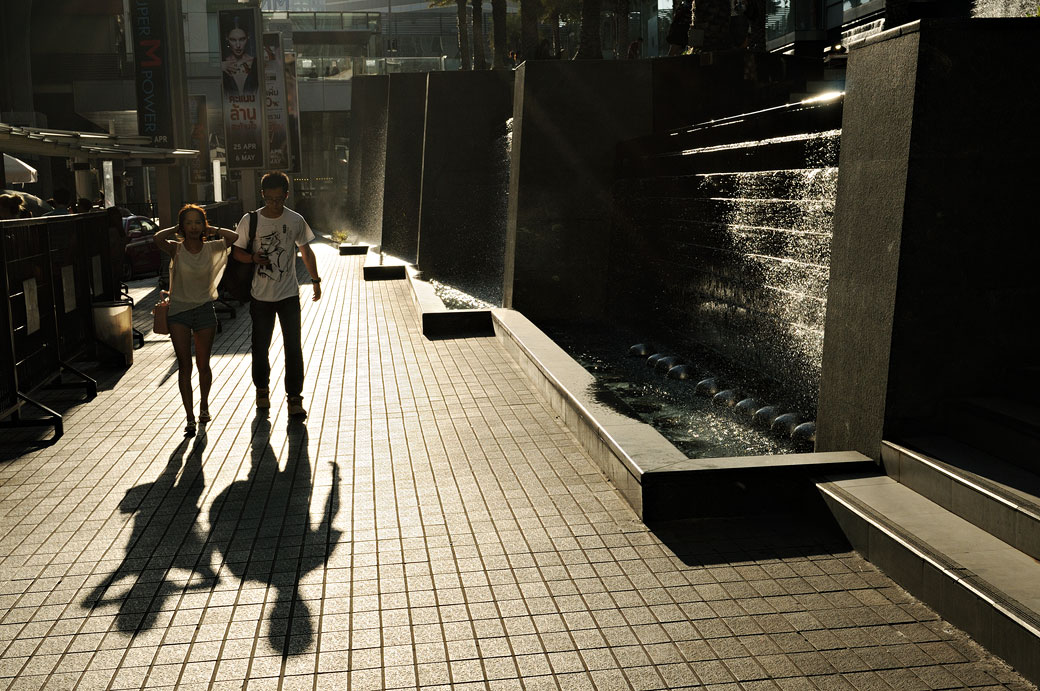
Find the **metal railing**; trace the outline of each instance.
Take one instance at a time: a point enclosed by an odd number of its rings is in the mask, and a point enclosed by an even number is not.
[[[93,306],[98,301],[117,301],[120,297],[124,241],[118,212],[112,209],[83,214],[5,221],[0,226],[0,285],[5,291],[0,312],[9,334],[0,348],[0,419],[11,418],[4,426],[54,426],[56,439],[63,431],[61,415],[29,396],[44,386],[83,388],[88,398],[96,397],[97,385],[93,379],[74,368],[69,362],[95,341]],[[42,419],[21,419],[20,408],[28,403],[45,413]],[[77,381],[63,382],[62,374],[73,375]]]

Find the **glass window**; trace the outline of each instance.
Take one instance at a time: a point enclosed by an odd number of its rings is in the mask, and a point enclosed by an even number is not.
[[[321,13],[315,13],[315,26],[316,30],[332,30],[337,31],[342,29],[342,21],[341,14],[337,12],[325,12]]]

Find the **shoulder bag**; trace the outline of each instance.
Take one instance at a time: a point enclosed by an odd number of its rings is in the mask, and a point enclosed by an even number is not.
[[[245,303],[251,301],[251,287],[255,269],[255,264],[242,262],[235,259],[233,249],[219,285],[220,290],[230,294],[232,298],[240,302]],[[258,220],[257,212],[249,212],[249,236],[246,250],[252,255]]]

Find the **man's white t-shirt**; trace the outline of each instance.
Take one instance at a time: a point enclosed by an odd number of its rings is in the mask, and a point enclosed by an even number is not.
[[[274,302],[299,295],[299,285],[296,272],[296,248],[306,246],[315,236],[304,218],[297,212],[285,207],[278,218],[268,218],[258,211],[258,220],[256,234],[252,247],[253,252],[259,251],[265,253],[271,262],[269,266],[257,265],[252,284],[251,293],[253,298],[261,301]],[[246,249],[249,242],[249,215],[247,212],[237,226],[238,238],[234,245]]]

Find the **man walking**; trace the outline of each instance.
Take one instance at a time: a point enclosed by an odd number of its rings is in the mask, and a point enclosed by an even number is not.
[[[289,416],[306,417],[302,401],[304,370],[301,337],[301,308],[295,258],[298,247],[305,267],[310,275],[314,302],[321,298],[321,286],[315,256],[308,244],[315,237],[303,216],[285,206],[289,189],[289,178],[282,172],[269,172],[260,180],[264,205],[257,213],[255,237],[250,245],[250,213],[243,216],[238,225],[239,239],[234,243],[233,255],[240,262],[257,264],[252,283],[250,309],[252,324],[252,376],[256,391],[256,405],[258,409],[270,408],[270,372],[269,351],[276,316],[281,329],[286,359],[285,387]]]

